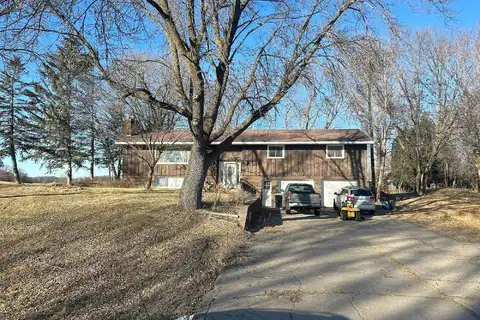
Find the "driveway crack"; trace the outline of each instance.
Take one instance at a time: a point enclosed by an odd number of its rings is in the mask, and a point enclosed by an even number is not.
[[[356,306],[354,300],[355,298],[358,294],[358,292],[352,295],[351,304],[354,309],[360,317],[361,318],[364,320],[366,320],[366,318],[364,317]]]
[[[443,291],[434,285],[428,282],[428,279],[423,278],[412,269],[398,260],[396,259],[382,248],[375,245],[372,245],[373,248],[381,253],[389,262],[395,266],[401,271],[406,274],[409,274],[420,282],[431,288],[439,294],[441,298],[450,300],[454,304],[456,305],[475,318],[475,319],[480,320],[480,315],[476,312],[455,299],[454,297],[447,294]]]

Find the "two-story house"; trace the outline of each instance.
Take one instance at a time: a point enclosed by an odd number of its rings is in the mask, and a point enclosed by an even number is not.
[[[373,143],[368,135],[357,129],[330,129],[328,130],[248,130],[241,134],[231,145],[222,151],[210,169],[207,179],[228,188],[235,188],[243,185],[252,187],[261,192],[264,206],[274,206],[275,197],[290,181],[309,181],[322,195],[324,206],[329,207],[333,205],[333,193],[347,185],[367,185],[371,178],[367,163],[367,146]],[[175,142],[172,147],[163,152],[155,170],[155,187],[160,188],[181,188],[189,159],[190,148],[192,144],[191,134],[187,131],[175,131],[161,137],[163,143]],[[144,180],[147,176],[147,167],[139,157],[125,149],[123,165],[123,179]],[[125,132],[124,136],[118,139],[117,144],[126,145],[134,143],[137,147],[143,143],[141,137]]]

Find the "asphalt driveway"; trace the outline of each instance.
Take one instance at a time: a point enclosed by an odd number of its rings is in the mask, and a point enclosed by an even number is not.
[[[248,261],[235,265],[221,274],[213,291],[208,294],[205,300],[205,312],[199,319],[414,319],[480,319],[480,246],[476,244],[464,244],[428,231],[406,222],[399,221],[390,216],[377,216],[361,222],[341,221],[331,214],[318,217],[311,215],[296,214],[277,219],[273,228],[267,228],[253,236],[252,242],[247,251]]]

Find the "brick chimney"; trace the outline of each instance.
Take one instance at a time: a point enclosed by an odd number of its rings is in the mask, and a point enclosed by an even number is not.
[[[123,135],[125,136],[129,136],[136,135],[140,134],[140,126],[137,120],[134,119],[130,117],[123,120]]]

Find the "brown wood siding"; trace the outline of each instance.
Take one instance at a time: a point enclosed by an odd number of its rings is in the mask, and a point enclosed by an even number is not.
[[[188,165],[182,164],[157,164],[156,168],[155,169],[155,175],[162,176],[184,176],[186,172],[187,166]]]
[[[262,178],[277,179],[294,179],[305,178],[319,180],[357,180],[361,184],[365,185],[369,178],[367,168],[367,145],[345,145],[345,159],[326,159],[326,145],[285,145],[285,159],[267,159],[267,146],[231,146],[219,156],[219,161],[233,161],[241,163],[241,177],[260,188]],[[124,177],[147,177],[148,168],[145,163],[134,154],[126,152],[124,156]],[[155,175],[162,176],[184,176],[188,165],[170,164],[158,164],[155,169]],[[210,177],[216,176],[216,170],[215,165],[209,172]]]
[[[236,161],[241,162],[242,171],[241,177],[251,183],[259,187],[263,178],[268,178],[274,180],[279,178],[284,179],[292,179],[307,178],[317,180],[357,180],[360,184],[365,185],[368,179],[367,174],[367,145],[345,145],[345,155],[344,159],[326,159],[326,145],[320,145],[310,146],[302,145],[296,146],[285,146],[285,155],[284,159],[267,159],[267,146],[232,146],[220,156],[220,161]]]

